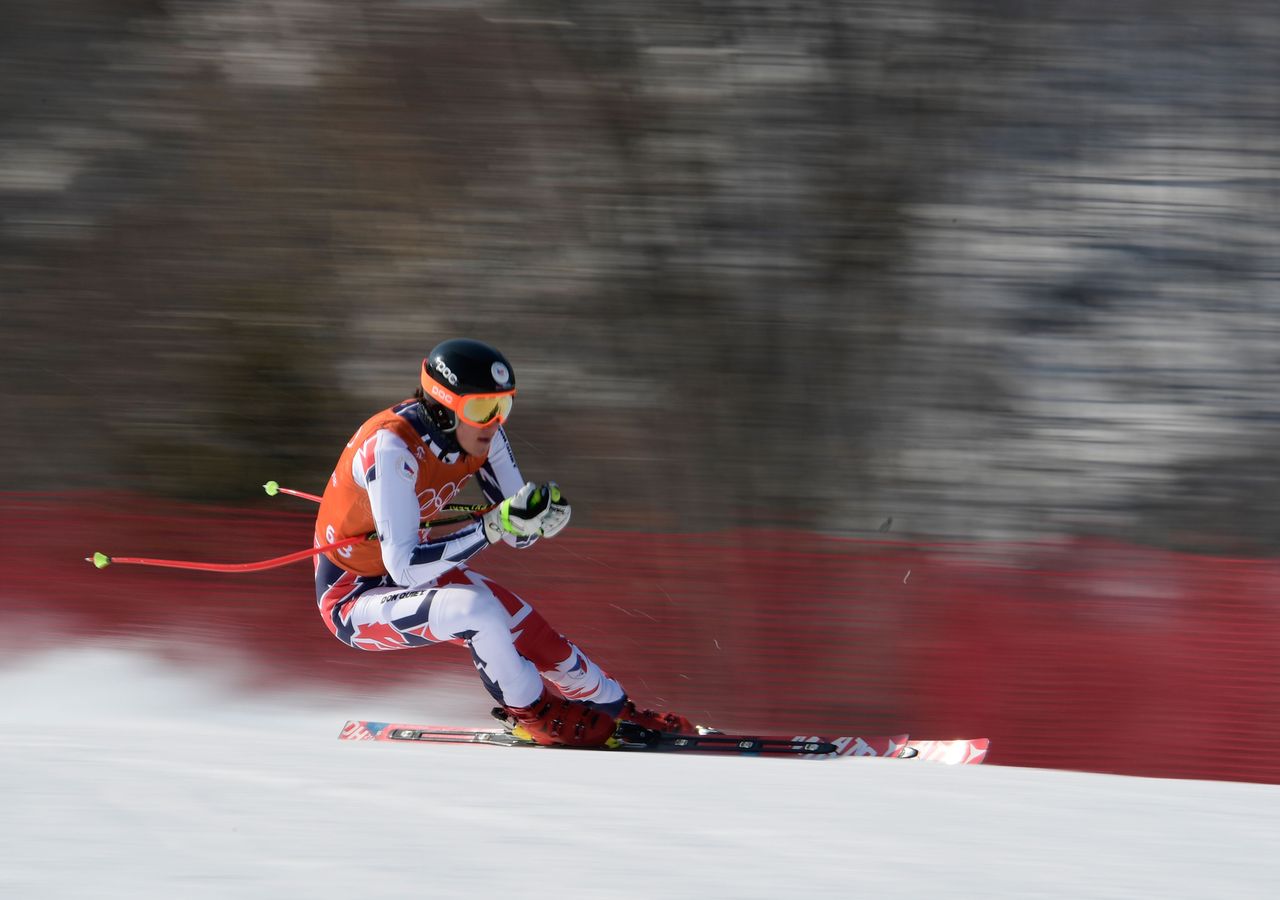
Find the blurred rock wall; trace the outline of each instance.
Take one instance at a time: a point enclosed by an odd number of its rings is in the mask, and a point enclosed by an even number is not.
[[[511,356],[522,390],[510,431],[527,475],[561,481],[586,525],[670,529],[766,522],[849,534],[876,530],[983,537],[1086,532],[1230,553],[1280,546],[1275,465],[1280,197],[1280,12],[1255,0],[1031,4],[984,0],[877,2],[478,2],[286,0],[0,0],[0,488],[23,490],[110,487],[207,500],[250,498],[266,478],[316,490],[362,417],[411,393],[422,354],[447,335],[487,338]]]

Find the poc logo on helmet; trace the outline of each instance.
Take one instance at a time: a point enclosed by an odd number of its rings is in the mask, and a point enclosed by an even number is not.
[[[434,364],[435,370],[445,378],[451,386],[458,386],[458,378],[449,368],[442,359],[437,359]]]

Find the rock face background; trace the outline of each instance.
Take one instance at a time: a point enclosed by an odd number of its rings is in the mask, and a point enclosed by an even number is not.
[[[872,533],[892,516],[894,533],[985,538],[1085,533],[1195,550],[1251,554],[1280,545],[1276,474],[1280,245],[1280,13],[1254,0],[1028,4],[981,0],[877,2],[341,2],[326,0],[4,0],[0,6],[0,486],[12,490],[107,488],[208,501],[250,498],[267,477],[314,490],[362,416],[410,393],[419,359],[437,339],[462,333],[499,343],[513,360],[522,389],[510,430],[528,475],[564,483],[581,525],[668,531],[760,522],[844,534]]]

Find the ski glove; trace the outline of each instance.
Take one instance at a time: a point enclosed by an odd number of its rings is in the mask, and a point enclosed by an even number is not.
[[[535,537],[542,533],[543,523],[548,513],[551,491],[548,485],[538,485],[527,481],[516,494],[502,501],[482,517],[484,532],[490,544],[496,543],[506,535],[518,538]]]
[[[549,482],[547,486],[550,498],[548,509],[541,526],[541,536],[549,538],[555,536],[568,524],[571,514],[571,507],[558,486],[555,482]]]

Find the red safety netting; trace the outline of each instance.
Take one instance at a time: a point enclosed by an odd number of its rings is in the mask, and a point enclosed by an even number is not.
[[[745,529],[690,536],[571,530],[524,553],[499,547],[476,558],[475,567],[533,602],[548,619],[619,678],[642,704],[661,704],[722,727],[783,733],[908,732],[919,738],[991,737],[990,762],[1157,776],[1280,781],[1280,561],[1209,558],[1099,542],[1024,544],[933,544],[857,541],[806,533]],[[220,509],[186,506],[125,495],[0,495],[0,545],[6,577],[0,598],[6,656],[96,637],[141,641],[180,665],[189,654],[231,645],[260,663],[244,684],[307,685],[320,690],[416,683],[429,691],[433,672],[470,670],[469,655],[452,646],[386,653],[357,652],[334,640],[316,614],[309,563],[258,574],[231,575],[119,566],[99,572],[82,559],[92,552],[237,562],[279,555],[311,544],[309,510]]]

